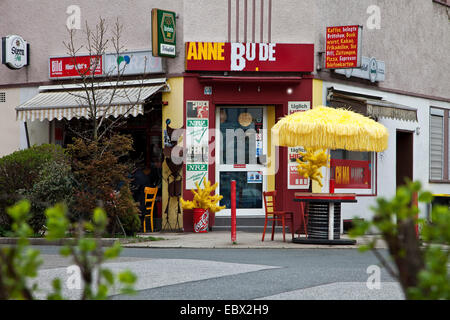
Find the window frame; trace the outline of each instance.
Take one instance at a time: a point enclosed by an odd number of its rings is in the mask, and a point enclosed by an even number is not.
[[[428,169],[429,183],[450,183],[450,147],[450,109],[434,106],[430,106],[429,111],[429,139],[428,137],[429,149],[428,155],[429,157]],[[442,179],[432,179],[431,176],[431,118],[433,109],[438,112],[443,112],[443,166],[443,170]]]
[[[335,187],[335,193],[354,193],[358,196],[377,196],[377,188],[378,178],[377,180],[378,172],[378,152],[369,152],[370,156],[371,171],[370,172],[371,184],[371,188],[345,188]],[[328,169],[328,184],[331,177],[332,171],[330,166]]]

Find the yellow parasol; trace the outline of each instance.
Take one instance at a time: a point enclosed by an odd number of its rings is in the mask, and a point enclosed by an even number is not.
[[[388,130],[384,126],[369,118],[357,113],[344,109],[336,109],[323,106],[319,106],[304,112],[296,112],[281,119],[272,127],[272,132],[275,144],[281,146],[293,147],[302,146],[306,148],[319,149],[343,149],[353,151],[373,151],[380,152],[388,148]]]
[[[374,151],[379,152],[387,149],[389,133],[386,127],[369,118],[357,113],[344,109],[336,109],[323,106],[319,106],[313,109],[303,112],[297,112],[284,117],[275,124],[272,129],[273,140],[276,145],[291,147],[303,146],[307,151],[301,154],[303,160],[299,160],[298,171],[301,176],[308,177],[316,181],[322,186],[322,174],[320,170],[321,166],[328,166],[329,156],[326,155],[324,150],[319,152],[318,149],[343,149],[353,151]]]

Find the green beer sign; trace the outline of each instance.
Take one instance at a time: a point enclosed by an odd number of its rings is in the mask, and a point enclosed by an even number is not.
[[[152,11],[152,52],[153,56],[176,57],[176,16],[175,12],[158,9],[154,8]]]

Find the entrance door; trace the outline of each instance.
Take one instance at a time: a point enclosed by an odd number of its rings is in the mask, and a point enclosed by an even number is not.
[[[396,134],[396,187],[398,187],[405,184],[405,178],[409,178],[412,182],[413,178],[413,132],[405,131],[397,131]]]
[[[266,189],[266,183],[265,168],[267,144],[267,123],[266,108],[249,106],[216,107],[216,179],[219,183],[219,192],[223,197],[219,205],[226,205],[226,209],[217,213],[218,216],[229,216],[231,212],[231,206],[230,185],[232,180],[236,180],[236,206],[238,215],[264,215],[263,193]]]

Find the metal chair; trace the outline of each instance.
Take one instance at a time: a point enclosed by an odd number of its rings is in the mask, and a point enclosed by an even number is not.
[[[144,188],[145,200],[145,207],[146,211],[149,211],[149,214],[145,214],[144,216],[143,223],[143,230],[145,234],[146,232],[146,218],[150,216],[151,233],[154,229],[153,224],[153,212],[156,200],[157,193],[158,191],[158,187],[150,188],[152,187],[146,187]]]
[[[266,229],[267,227],[268,221],[272,221],[272,235],[271,240],[274,241],[274,234],[276,222],[281,222],[282,226],[283,236],[283,241],[286,242],[285,238],[286,216],[291,222],[290,228],[292,235],[292,239],[294,239],[294,229],[293,216],[293,212],[283,211],[277,211],[275,205],[276,191],[271,191],[269,192],[263,192],[264,197],[265,211],[265,221],[263,233],[262,237],[262,241],[264,241]]]

